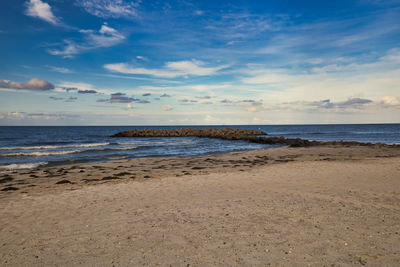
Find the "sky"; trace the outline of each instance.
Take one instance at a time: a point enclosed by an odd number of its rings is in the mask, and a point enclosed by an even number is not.
[[[206,125],[295,124],[376,123],[400,123],[400,0],[304,1],[285,0],[275,1],[223,1],[77,0],[0,0],[0,125]]]

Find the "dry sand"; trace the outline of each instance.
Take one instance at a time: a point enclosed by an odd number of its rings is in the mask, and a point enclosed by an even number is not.
[[[49,266],[53,265],[118,266],[156,265],[169,266],[264,266],[268,265],[325,266],[365,265],[370,266],[400,266],[400,150],[391,148],[376,149],[368,147],[314,147],[310,148],[284,148],[253,151],[203,157],[181,158],[152,158],[106,163],[46,168],[30,171],[21,171],[0,177],[0,189],[9,189],[0,193],[0,266]]]

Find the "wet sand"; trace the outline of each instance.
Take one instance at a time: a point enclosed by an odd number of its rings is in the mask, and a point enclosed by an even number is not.
[[[8,266],[35,265],[79,265],[134,266],[139,265],[186,266],[223,265],[230,266],[257,265],[341,266],[345,265],[400,266],[400,148],[346,147],[323,146],[307,148],[279,148],[190,158],[149,158],[93,164],[66,166],[15,172],[0,176],[0,265]]]

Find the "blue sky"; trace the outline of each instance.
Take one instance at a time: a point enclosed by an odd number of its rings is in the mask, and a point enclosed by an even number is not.
[[[178,1],[72,0],[0,1],[0,125],[130,125],[263,124],[354,123],[400,123],[400,0],[310,1]]]

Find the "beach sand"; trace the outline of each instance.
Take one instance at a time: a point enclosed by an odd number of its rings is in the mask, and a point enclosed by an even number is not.
[[[400,148],[357,147],[278,148],[210,156],[182,158],[147,158],[124,161],[45,168],[0,175],[0,202],[0,266],[50,266],[54,265],[117,266],[159,265],[164,266],[278,266],[344,266],[349,265],[400,266]]]

